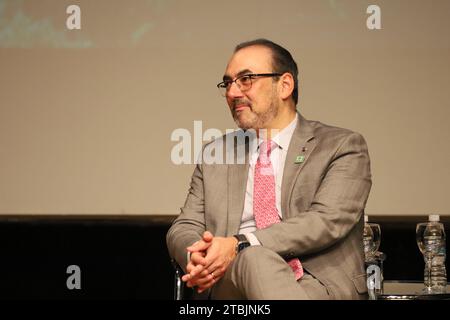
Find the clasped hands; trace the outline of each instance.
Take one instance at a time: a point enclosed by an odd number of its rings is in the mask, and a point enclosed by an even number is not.
[[[221,278],[222,278],[231,262],[232,262],[236,255],[235,248],[238,240],[234,237],[214,237],[212,233],[206,230],[203,234],[202,239],[187,247],[187,251],[191,253],[186,269],[187,273],[182,276],[182,281],[186,282],[188,287],[197,287],[197,292],[200,293],[210,288]]]

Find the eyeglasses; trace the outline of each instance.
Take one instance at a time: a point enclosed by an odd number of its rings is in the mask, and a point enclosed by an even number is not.
[[[250,90],[252,86],[252,80],[253,80],[259,77],[275,77],[283,75],[279,73],[262,73],[260,74],[245,74],[238,77],[234,80],[228,79],[230,80],[225,80],[217,85],[217,89],[218,88],[221,95],[225,97],[227,92],[229,91],[233,82],[235,82],[241,92],[244,92]]]

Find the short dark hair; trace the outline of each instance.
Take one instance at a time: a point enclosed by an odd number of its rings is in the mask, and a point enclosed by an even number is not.
[[[235,48],[234,53],[244,48],[252,46],[263,46],[270,49],[272,53],[272,62],[273,72],[278,73],[290,73],[294,80],[294,89],[292,93],[292,97],[294,101],[295,105],[297,105],[298,99],[298,68],[296,63],[289,51],[281,46],[269,40],[262,38],[254,40],[248,41],[238,44]]]

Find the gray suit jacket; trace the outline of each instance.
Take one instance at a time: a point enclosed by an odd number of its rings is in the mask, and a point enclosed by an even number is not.
[[[289,146],[283,175],[281,193],[282,221],[265,229],[257,230],[255,234],[263,246],[276,252],[285,258],[299,257],[305,270],[324,284],[333,299],[352,299],[365,298],[367,290],[362,241],[363,219],[363,212],[371,186],[370,162],[366,143],[361,135],[345,129],[328,126],[316,121],[309,121],[300,116]],[[186,247],[200,239],[203,232],[208,229],[216,236],[231,236],[238,232],[243,211],[249,165],[247,160],[244,164],[198,164],[194,171],[188,196],[179,216],[174,222],[167,234],[167,243],[170,255],[182,266],[186,266]],[[296,160],[299,155],[304,157],[302,162]]]

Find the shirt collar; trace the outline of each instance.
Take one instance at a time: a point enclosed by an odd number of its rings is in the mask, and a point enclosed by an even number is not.
[[[296,127],[298,121],[298,117],[297,112],[295,116],[295,117],[288,126],[284,128],[275,135],[272,139],[281,149],[286,150],[288,149],[292,136]]]
[[[288,126],[287,126],[280,131],[274,136],[272,137],[272,141],[283,150],[287,150],[289,146],[290,142],[298,121],[298,114],[296,113],[295,117]],[[256,147],[256,152],[263,141],[264,140],[259,138],[258,143]]]

